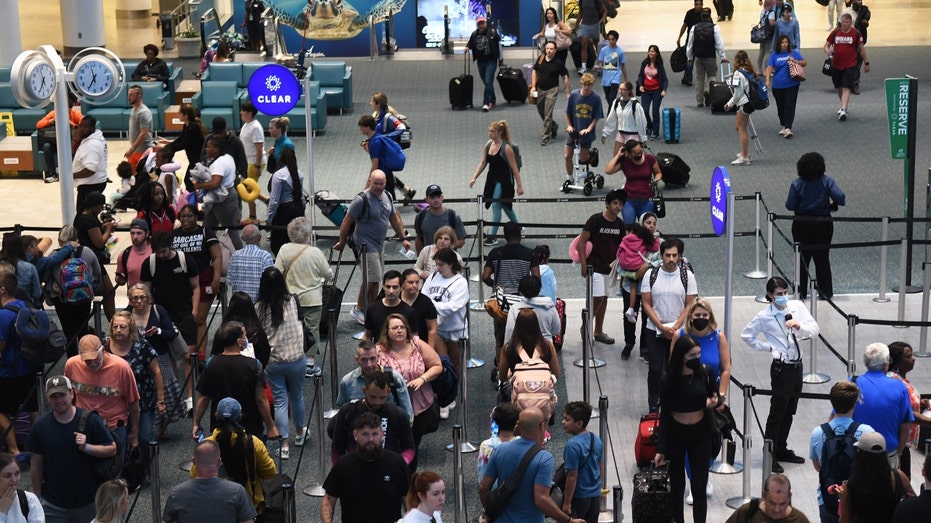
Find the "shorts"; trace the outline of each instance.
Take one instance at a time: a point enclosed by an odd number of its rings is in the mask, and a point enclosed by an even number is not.
[[[380,283],[382,279],[384,271],[383,264],[383,260],[384,254],[382,250],[377,252],[366,252],[365,255],[367,266],[367,273],[366,271],[367,281],[369,284],[376,283]]]
[[[580,145],[581,149],[585,149],[586,150],[590,149],[595,140],[598,135],[596,132],[592,132],[585,135],[578,135]],[[574,149],[575,145],[575,135],[571,134],[567,134],[566,140],[565,144],[567,148]]]
[[[601,29],[600,24],[594,24],[588,25],[584,24],[580,24],[577,33],[579,38],[588,38],[597,41],[600,39],[601,34],[600,29]]]
[[[212,301],[218,289],[212,289],[213,294],[207,294],[206,289],[207,287],[212,285],[214,270],[212,266],[206,266],[208,267],[201,271],[198,277],[199,283],[200,303],[207,303]]]
[[[750,103],[746,103],[738,108],[738,110],[744,114],[748,115],[752,114],[755,110],[755,109]]]
[[[173,322],[178,330],[183,339],[188,346],[194,346],[197,342],[197,331],[196,320],[192,314],[188,314],[180,319],[173,319]]]
[[[606,292],[610,282],[608,280],[610,274],[604,274],[593,272],[592,275],[592,281],[593,297],[606,297]]]
[[[17,414],[21,404],[23,412],[38,412],[37,389],[32,388],[36,383],[36,375],[31,373],[22,376],[6,378],[0,378],[0,413],[4,414],[11,418]]]
[[[858,68],[855,66],[841,70],[831,67],[831,76],[834,88],[841,88],[852,89],[857,79],[858,73]]]
[[[460,329],[454,332],[446,332],[438,330],[437,335],[442,339],[447,342],[454,342],[458,343],[460,341],[468,338],[467,334],[464,329]]]
[[[248,178],[258,181],[262,174],[262,165],[257,166],[253,164],[249,164],[247,170],[247,174]]]

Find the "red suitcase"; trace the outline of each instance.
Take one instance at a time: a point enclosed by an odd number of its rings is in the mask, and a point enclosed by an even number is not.
[[[650,413],[641,417],[635,443],[635,457],[638,467],[648,467],[656,455],[658,445],[656,432],[659,424],[659,413]]]

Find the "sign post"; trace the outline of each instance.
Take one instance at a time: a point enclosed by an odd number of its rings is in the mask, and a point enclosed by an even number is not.
[[[920,292],[921,287],[911,285],[913,242],[914,238],[914,203],[917,115],[917,79],[910,77],[904,78],[890,78],[885,80],[885,85],[891,153],[891,158],[904,160],[904,207],[906,223],[906,278],[905,282],[908,292]]]
[[[734,197],[731,190],[731,185],[727,168],[718,165],[713,171],[710,188],[710,215],[714,233],[718,236],[727,235],[725,286],[724,335],[730,339],[730,333],[732,313],[733,277],[734,221],[732,217]]]

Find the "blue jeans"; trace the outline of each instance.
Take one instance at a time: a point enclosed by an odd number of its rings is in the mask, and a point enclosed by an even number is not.
[[[84,506],[68,509],[56,506],[43,499],[41,503],[45,514],[45,519],[46,523],[85,523],[92,520],[97,515],[94,501]]]
[[[483,105],[497,102],[496,101],[494,86],[497,64],[496,60],[493,59],[489,60],[481,60],[477,61],[477,66],[481,79],[484,84]]]
[[[296,427],[303,427],[305,422],[305,410],[303,394],[304,379],[306,364],[306,359],[302,357],[295,361],[280,363],[270,363],[266,368],[266,373],[274,400],[274,416],[276,428],[282,438],[289,438],[289,428],[288,409],[290,404]]]
[[[501,219],[502,208],[511,222],[519,223],[517,217],[512,208],[503,207],[501,203],[496,202],[491,205],[492,211],[492,222],[499,223]],[[493,199],[497,199],[501,198],[502,191],[502,187],[500,183],[496,183],[493,194]],[[490,235],[492,236],[496,235],[498,231],[498,225],[493,225],[490,230]]]
[[[625,203],[622,209],[622,218],[624,222],[628,224],[636,222],[643,213],[654,211],[654,205],[652,200],[634,200],[628,199]]]
[[[648,134],[655,136],[660,136],[662,129],[662,121],[660,117],[660,110],[662,102],[661,89],[654,91],[644,91],[641,95],[641,101],[647,121]]]

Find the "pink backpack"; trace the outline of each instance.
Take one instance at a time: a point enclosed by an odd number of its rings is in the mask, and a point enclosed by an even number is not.
[[[532,358],[520,362],[515,365],[511,378],[511,401],[519,406],[521,410],[530,407],[538,407],[542,412],[545,419],[549,420],[555,411],[557,400],[557,395],[555,391],[555,383],[548,363],[538,358]]]

